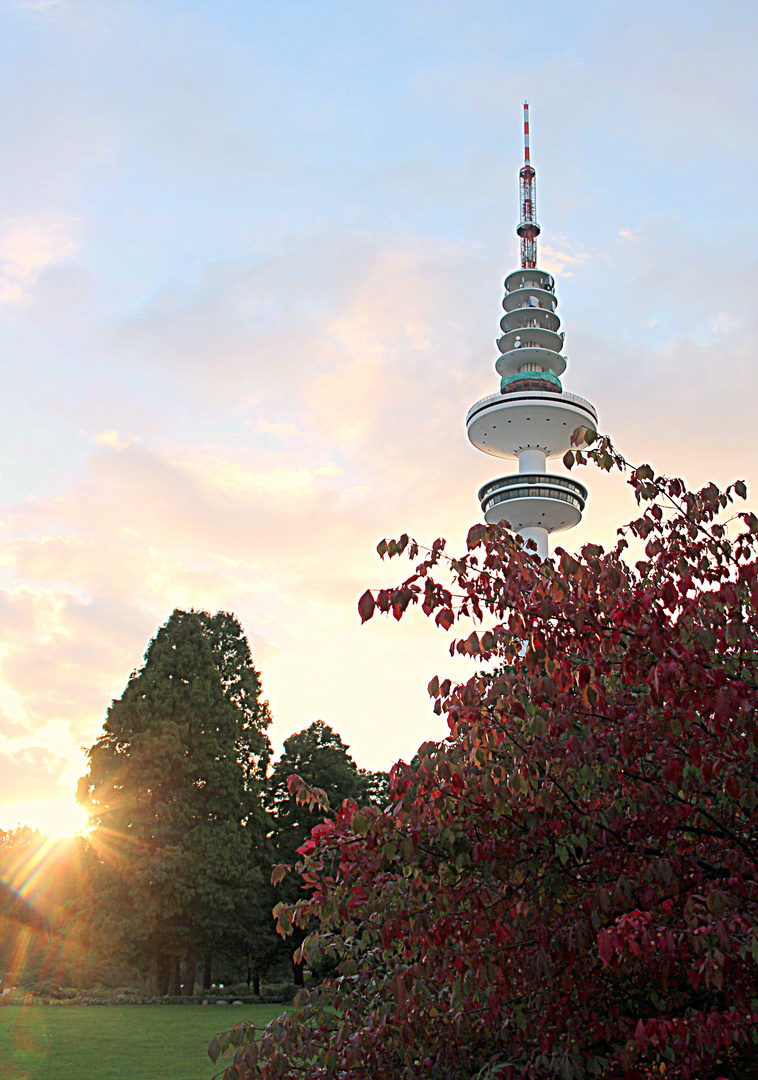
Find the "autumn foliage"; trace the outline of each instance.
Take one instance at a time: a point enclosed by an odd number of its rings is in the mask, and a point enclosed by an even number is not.
[[[391,802],[383,811],[346,804],[300,850],[305,899],[277,911],[280,930],[311,929],[300,951],[306,965],[330,956],[339,960],[338,976],[300,995],[295,1012],[260,1032],[242,1025],[214,1041],[212,1050],[237,1049],[226,1078],[490,1078],[659,1077],[704,1080],[756,1077],[758,1035],[758,518],[730,507],[746,491],[740,482],[721,492],[713,484],[696,493],[644,466],[629,472],[642,515],[623,529],[611,552],[589,544],[575,556],[560,549],[545,563],[502,529],[478,525],[470,530],[466,554],[450,559],[441,540],[425,553],[406,537],[379,545],[380,555],[409,555],[416,568],[397,589],[368,592],[359,601],[363,621],[382,611],[398,618],[417,605],[445,631],[473,620],[449,647],[476,660],[479,671],[461,686],[435,677],[428,688],[436,711],[447,716],[449,738],[421,747],[415,769],[401,762],[393,769]],[[589,455],[603,468],[627,466],[604,440]],[[292,791],[314,807],[324,795],[293,778]]]

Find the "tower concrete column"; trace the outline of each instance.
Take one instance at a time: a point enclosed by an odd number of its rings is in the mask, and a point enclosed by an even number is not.
[[[541,449],[525,449],[520,452],[518,456],[519,466],[519,473],[533,474],[546,473],[546,453]]]
[[[549,553],[548,540],[548,532],[546,528],[525,526],[518,531],[526,543],[530,539],[535,542],[537,550],[537,554],[541,560],[547,559]]]

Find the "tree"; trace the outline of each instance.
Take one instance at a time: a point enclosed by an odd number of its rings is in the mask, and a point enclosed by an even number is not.
[[[309,785],[323,789],[332,807],[339,807],[345,799],[381,802],[386,795],[386,774],[374,774],[358,768],[338,733],[320,719],[302,731],[291,736],[284,743],[283,753],[272,769],[266,790],[265,803],[275,822],[275,846],[279,862],[295,861],[296,850],[310,835],[313,828],[323,821],[323,813],[302,804],[289,792],[288,778],[294,773]]]
[[[339,809],[345,799],[364,801],[382,806],[388,795],[388,775],[383,773],[372,773],[358,768],[339,735],[320,719],[302,731],[285,740],[283,753],[273,768],[267,786],[265,803],[273,819],[272,841],[276,863],[292,865],[298,861],[298,850],[324,818],[324,811],[297,800],[288,787],[289,778],[294,774],[310,786],[323,790],[331,806]],[[280,883],[275,896],[276,901],[296,901],[302,895],[298,881],[291,877]],[[295,963],[293,969],[296,984],[303,985],[302,965]],[[292,946],[288,944],[284,950],[292,955]]]
[[[109,708],[102,734],[88,753],[89,771],[80,782],[78,795],[94,827],[88,837],[99,862],[99,918],[114,934],[154,960],[159,993],[179,992],[181,955],[187,960],[186,984],[191,992],[199,959],[241,929],[259,891],[265,889],[264,874],[268,859],[261,794],[270,753],[266,731],[271,719],[244,634],[231,614],[176,610],[147,647],[144,666],[132,675],[122,697]]]
[[[444,630],[471,618],[479,625],[449,645],[483,667],[461,686],[434,677],[428,691],[449,722],[449,738],[421,746],[417,770],[400,763],[391,772],[391,803],[383,810],[347,804],[313,831],[298,866],[308,897],[278,910],[280,930],[317,925],[301,945],[308,964],[329,955],[339,964],[338,977],[298,996],[296,1010],[261,1033],[242,1025],[211,1045],[212,1057],[230,1043],[238,1048],[227,1078],[481,1078],[612,1077],[616,1080],[755,1078],[758,1042],[758,518],[743,511],[725,523],[720,515],[746,490],[741,481],[722,492],[712,484],[696,493],[644,466],[631,470],[630,482],[643,509],[609,552],[595,545],[542,562],[520,540],[495,527],[474,526],[464,555],[447,561],[442,540],[423,556],[408,536],[378,545],[381,555],[407,554],[419,563],[399,588],[365,593],[358,606],[363,620],[390,610],[398,618],[416,604]],[[328,806],[323,794],[295,778],[290,791],[309,806]],[[604,468],[627,465],[604,439],[589,455]]]

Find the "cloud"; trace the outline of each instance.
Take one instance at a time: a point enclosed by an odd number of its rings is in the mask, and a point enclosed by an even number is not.
[[[31,730],[25,725],[16,721],[13,717],[22,713],[20,703],[16,694],[6,686],[0,686],[0,701],[11,704],[10,710],[0,705],[0,737],[7,739],[30,738]]]
[[[75,219],[62,215],[41,215],[4,221],[0,235],[0,303],[11,305],[25,305],[31,303],[31,291],[43,271],[52,265],[70,257],[78,251],[80,223]]]
[[[46,14],[55,13],[69,9],[71,5],[69,0],[12,0],[12,7],[18,10],[38,14]]]
[[[107,446],[117,450],[126,449],[130,444],[132,440],[120,440],[117,431],[109,429],[95,434],[92,439],[100,445]]]
[[[278,439],[290,438],[298,434],[298,429],[293,423],[289,422],[282,423],[270,422],[260,418],[257,423],[257,429],[260,434],[273,436]]]
[[[65,760],[39,746],[32,746],[10,753],[0,751],[0,787],[4,803],[14,803],[70,797],[70,792],[61,779],[61,774],[68,764]]]
[[[478,391],[471,370],[482,363],[466,333],[460,294],[472,269],[471,257],[459,249],[424,245],[411,238],[383,252],[356,242],[351,259],[333,267],[334,278],[297,295],[309,308],[300,379],[294,383],[280,364],[269,390],[243,406],[243,444],[126,438],[108,426],[92,435],[94,447],[77,478],[55,496],[25,500],[6,509],[2,560],[16,585],[5,591],[0,619],[0,678],[19,703],[19,718],[30,730],[48,733],[57,747],[92,742],[109,700],[119,694],[152,634],[175,606],[233,609],[243,616],[260,661],[283,674],[316,628],[346,656],[356,647],[355,601],[377,569],[375,543],[394,528],[439,528],[446,518],[466,523],[482,464],[466,454],[462,428],[463,404]],[[269,334],[265,320],[250,329],[252,345]],[[298,423],[271,419],[288,404]],[[329,370],[310,367],[308,357],[329,357]],[[278,703],[293,694],[275,675]],[[280,723],[290,725],[294,706],[283,704]],[[208,386],[208,376],[199,366],[194,374],[199,388]],[[485,334],[481,352],[496,355]],[[228,403],[212,406],[229,415]]]
[[[92,731],[93,718],[104,713],[104,706],[122,690],[129,672],[137,664],[156,619],[135,606],[96,596],[87,599],[74,595],[71,585],[39,585],[34,588],[22,587],[3,593],[0,620],[0,675],[3,687],[1,703],[15,724],[1,733],[17,745],[19,739],[45,736],[50,747],[60,754],[73,752]],[[63,573],[65,568],[59,564],[56,572]]]
[[[580,266],[587,262],[589,256],[587,252],[578,252],[573,254],[567,251],[558,250],[546,244],[541,244],[539,250],[539,263],[540,267],[559,277],[571,277],[571,270],[566,268]]]

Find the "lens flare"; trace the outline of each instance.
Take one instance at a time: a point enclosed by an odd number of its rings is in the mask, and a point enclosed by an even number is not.
[[[82,853],[87,841],[82,838],[54,840],[40,832],[19,830],[6,850],[0,851],[0,889],[5,895],[0,922],[0,954],[4,971],[3,988],[25,985],[30,977],[36,983],[48,981],[58,984],[76,963],[80,949],[76,938],[61,933],[63,912],[68,898],[82,892]]]

